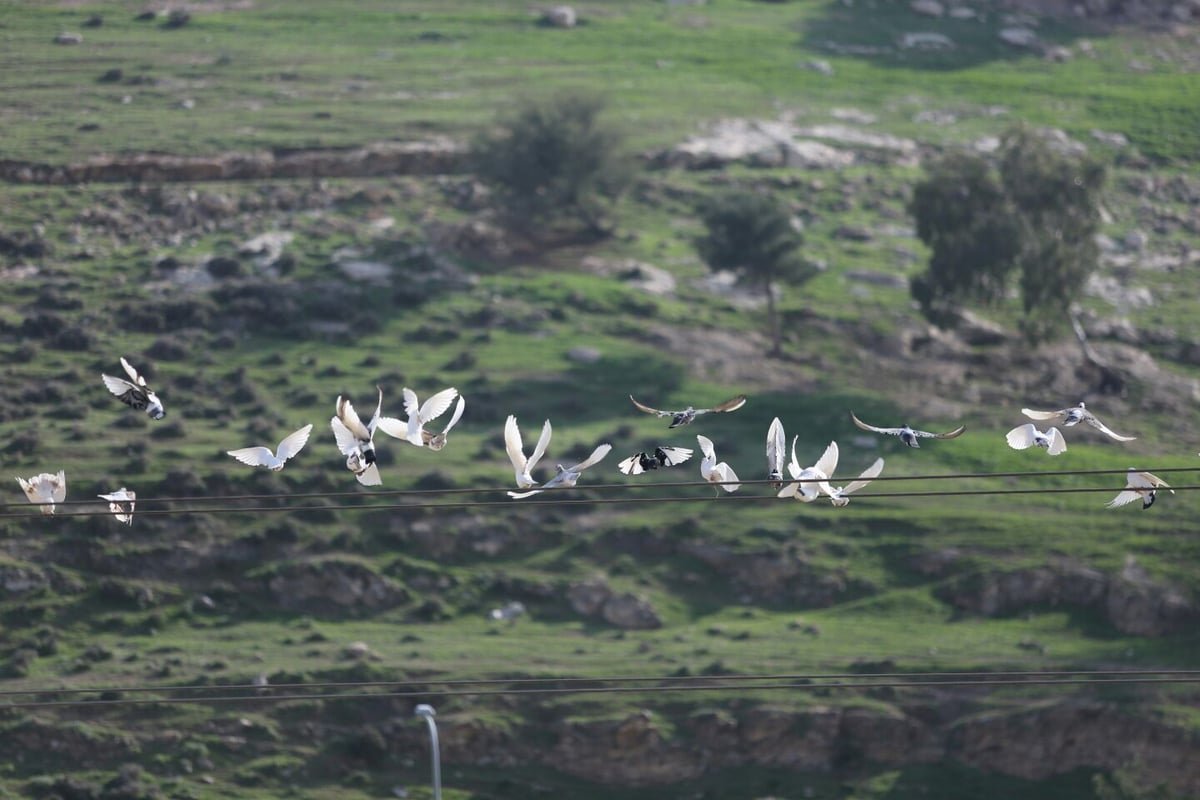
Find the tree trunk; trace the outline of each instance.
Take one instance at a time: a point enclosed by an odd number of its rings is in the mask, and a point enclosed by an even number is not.
[[[766,296],[768,321],[772,345],[767,355],[778,358],[782,353],[781,332],[776,308],[772,281],[766,279],[763,283]]]

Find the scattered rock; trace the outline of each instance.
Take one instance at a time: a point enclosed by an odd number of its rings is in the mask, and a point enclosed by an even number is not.
[[[916,49],[941,50],[954,49],[955,43],[946,35],[934,32],[911,32],[902,34],[898,40],[898,44],[901,49]]]
[[[910,3],[910,7],[913,12],[918,14],[933,17],[942,17],[945,13],[944,5],[936,0],[914,0]]]
[[[61,32],[53,40],[55,44],[66,45],[77,45],[83,43],[83,38],[82,34],[74,32]]]
[[[830,62],[820,59],[816,59],[802,62],[800,66],[805,69],[820,73],[826,76],[832,76],[835,71]]]
[[[573,7],[564,5],[551,7],[544,12],[542,19],[543,23],[548,26],[558,28],[567,29],[575,27],[577,23],[577,16]]]
[[[672,294],[676,288],[676,281],[673,275],[666,270],[648,263],[633,259],[609,260],[594,256],[587,256],[581,261],[582,266],[598,275],[618,278],[628,285],[654,295],[663,296]]]
[[[1024,48],[1031,48],[1035,47],[1040,43],[1037,34],[1032,30],[1028,28],[1004,28],[998,32],[999,38],[1005,43],[1015,47]]]
[[[688,169],[714,169],[733,163],[743,163],[753,166],[775,167],[786,166],[801,168],[838,168],[848,166],[856,161],[853,154],[824,144],[799,138],[797,128],[786,122],[731,119],[712,124],[706,133],[693,137],[678,145],[651,155],[651,160],[656,166],[677,167]]]
[[[566,354],[567,360],[577,363],[588,364],[596,363],[601,360],[602,354],[599,349],[589,346],[576,346],[569,349]]]

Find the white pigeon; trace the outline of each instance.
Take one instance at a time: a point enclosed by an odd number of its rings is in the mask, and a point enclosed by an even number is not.
[[[346,467],[355,474],[356,478],[360,484],[369,486],[380,485],[381,479],[376,462],[376,456],[373,437],[379,421],[382,404],[382,388],[377,386],[379,397],[375,412],[369,423],[364,425],[349,400],[339,396],[336,405],[336,415],[331,418],[331,425],[339,450],[347,457]]]
[[[772,481],[772,487],[778,491],[783,485],[783,471],[786,455],[786,441],[784,429],[778,417],[775,417],[769,427],[766,439],[766,457],[768,468],[768,479]]]
[[[1164,480],[1148,472],[1137,471],[1131,467],[1127,472],[1127,481],[1125,489],[1106,505],[1109,509],[1125,505],[1138,499],[1142,500],[1144,510],[1152,506],[1155,501],[1158,488],[1165,488],[1173,494],[1174,492]]]
[[[611,444],[605,443],[596,447],[588,458],[581,462],[570,467],[564,467],[560,464],[556,465],[557,474],[538,488],[523,492],[508,491],[508,495],[514,499],[523,499],[536,494],[543,490],[558,487],[574,487],[583,471],[598,463],[612,450]]]
[[[736,492],[740,487],[740,483],[736,483],[739,479],[733,469],[725,462],[717,462],[713,444],[710,439],[702,435],[696,435],[703,457],[700,463],[700,474],[705,480],[715,484],[728,493]]]
[[[406,423],[391,417],[382,417],[378,422],[379,429],[391,436],[402,439],[418,447],[428,446],[431,450],[438,451],[444,448],[449,431],[456,425],[462,414],[465,407],[465,399],[460,396],[455,388],[448,388],[427,399],[424,404],[419,404],[417,394],[406,386],[403,390],[405,412],[407,416]],[[458,402],[454,413],[442,432],[436,435],[425,430],[424,426],[446,412],[457,396]]]
[[[1044,433],[1039,431],[1031,422],[1014,428],[1006,434],[1006,439],[1009,446],[1014,449],[1023,450],[1033,446],[1045,448],[1049,455],[1058,455],[1067,450],[1065,439],[1057,427],[1051,427]]]
[[[274,471],[282,470],[286,462],[299,453],[308,441],[313,425],[309,424],[290,434],[281,441],[274,453],[267,447],[263,446],[250,447],[227,451],[229,455],[246,465],[266,467]]]
[[[795,482],[789,483],[779,491],[777,496],[781,498],[793,497],[801,502],[813,502],[823,493],[831,497],[836,493],[828,483],[828,479],[836,469],[839,456],[839,449],[836,441],[832,441],[814,466],[801,468],[796,455],[795,448],[797,437],[793,437],[791,459],[788,465],[789,473]]]
[[[133,519],[136,497],[136,492],[123,487],[118,490],[109,494],[99,494],[99,498],[109,501],[109,508],[118,522],[131,525]]]
[[[870,482],[881,474],[884,466],[884,458],[877,458],[874,463],[861,473],[857,479],[842,487],[831,487],[833,492],[829,495],[832,504],[836,507],[843,507],[849,504],[850,500],[849,495],[867,486]]]
[[[1053,420],[1060,422],[1065,427],[1074,426],[1080,422],[1084,422],[1100,431],[1114,440],[1124,442],[1136,439],[1135,437],[1121,435],[1111,430],[1091,412],[1087,410],[1084,403],[1080,402],[1078,406],[1054,411],[1038,411],[1027,408],[1022,408],[1022,413],[1031,419],[1040,421]]]
[[[57,474],[43,473],[33,476],[27,480],[19,477],[16,478],[28,499],[31,503],[40,504],[40,510],[43,515],[53,515],[55,508],[55,503],[65,502],[66,492],[66,484],[65,471],[61,470]]]
[[[914,429],[905,424],[900,427],[877,427],[864,422],[857,418],[854,412],[849,412],[852,420],[856,426],[863,430],[884,434],[898,436],[903,443],[910,447],[919,448],[918,438],[952,439],[962,434],[965,430],[965,425],[944,433],[937,433]]]
[[[148,388],[145,380],[129,363],[125,358],[121,357],[120,362],[130,380],[110,376],[102,373],[102,379],[107,389],[127,405],[137,410],[143,410],[151,417],[156,420],[161,420],[165,415],[165,409],[156,394]]]
[[[522,438],[514,415],[509,415],[506,421],[504,433],[506,451],[513,466],[516,484],[519,489],[527,489],[537,485],[537,481],[533,479],[531,473],[543,456],[551,438],[552,428],[549,419],[545,420],[538,442],[529,458],[524,455]]]

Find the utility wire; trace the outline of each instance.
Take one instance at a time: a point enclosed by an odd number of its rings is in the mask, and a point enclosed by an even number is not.
[[[668,497],[547,498],[532,501],[500,500],[456,501],[421,503],[374,503],[347,505],[297,506],[287,505],[238,507],[229,505],[170,509],[138,509],[135,516],[181,516],[199,514],[295,513],[350,510],[357,511],[382,511],[448,509],[504,508],[564,506],[632,505],[643,504],[699,502],[741,503],[770,501],[780,502],[781,498],[771,495],[696,495]],[[1030,489],[980,489],[907,491],[882,493],[860,492],[854,494],[855,499],[919,498],[963,496],[1016,495],[1087,493],[1111,493],[1123,491],[1124,487],[1105,486],[1101,487],[1046,487]],[[113,513],[105,508],[88,511],[70,511],[52,515],[59,518],[107,516]],[[43,504],[30,504],[30,511],[0,513],[0,520],[38,516],[32,509]],[[589,487],[554,487],[543,491],[550,493],[593,488]],[[1200,489],[1199,484],[1171,486],[1174,491],[1188,491]],[[704,482],[687,485],[716,487],[722,484]],[[286,499],[289,495],[277,495],[277,499]],[[503,490],[474,490],[497,492]],[[215,496],[212,500],[226,500]]]
[[[1152,676],[1190,677],[1200,680],[1200,669],[1169,669],[1074,670],[1029,670],[898,672],[781,673],[721,675],[664,675],[619,676],[605,677],[559,676],[512,678],[490,678],[414,681],[369,681],[281,683],[264,687],[256,684],[148,685],[57,688],[37,688],[0,691],[0,696],[164,692],[204,692],[250,690],[332,689],[404,687],[415,691],[431,685],[458,688],[498,685],[525,686],[532,684],[566,684],[571,685],[648,683],[669,684],[709,681],[724,685],[765,681],[890,680],[950,680],[975,681],[1024,678],[1144,678]]]
[[[455,688],[353,693],[223,695],[203,697],[108,699],[51,701],[22,701],[0,704],[0,709],[13,709],[222,703],[366,699],[376,701],[382,698],[407,699],[436,697],[545,696],[588,694],[617,694],[693,692],[722,692],[732,688],[711,683],[698,685],[593,686],[502,689]],[[868,681],[856,680],[827,683],[801,682],[763,683],[737,689],[814,691],[835,689],[926,688],[969,686],[1014,686],[1138,684],[1199,684],[1200,676],[1169,676],[1158,678],[1146,677],[1124,678],[1044,678],[952,679],[924,681],[915,680]],[[258,692],[270,691],[270,687],[255,687]]]
[[[514,487],[459,487],[416,489],[385,489],[366,491],[341,491],[202,496],[173,496],[154,498],[138,498],[138,503],[182,503],[218,500],[222,502],[271,499],[292,499],[365,498],[397,496],[418,496],[515,491]],[[929,481],[966,479],[1039,478],[1064,476],[1125,475],[1129,468],[1114,469],[998,472],[994,473],[978,472],[906,475],[879,475],[871,482],[904,481]],[[574,487],[553,487],[545,492],[575,489],[602,490],[674,488],[721,485],[701,480],[684,481],[605,483]],[[1156,474],[1200,471],[1199,467],[1151,467],[1145,470]],[[766,485],[776,482],[769,479],[750,479],[726,482],[747,486]],[[830,483],[850,482],[859,479],[857,475],[835,476],[828,478]],[[61,506],[98,504],[96,500],[69,500],[56,504]],[[0,502],[0,508],[17,507],[27,505],[19,502]],[[784,483],[796,482],[784,479]]]

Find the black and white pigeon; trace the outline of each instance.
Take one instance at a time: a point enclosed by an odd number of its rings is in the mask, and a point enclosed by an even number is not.
[[[618,469],[623,473],[629,475],[639,475],[646,471],[656,470],[662,467],[668,467],[675,466],[688,460],[693,454],[693,450],[686,448],[668,446],[664,447],[655,447],[653,453],[639,452],[621,461],[618,465]]]
[[[544,483],[541,487],[523,492],[508,491],[508,495],[514,499],[523,499],[535,495],[543,490],[558,487],[575,487],[582,472],[600,462],[612,449],[611,444],[605,443],[596,447],[588,458],[570,467],[565,467],[560,464],[556,465],[557,474]]]
[[[123,487],[116,491],[108,494],[101,494],[97,497],[109,501],[109,508],[117,521],[128,525],[132,524],[135,506],[136,492]]]
[[[1053,420],[1059,422],[1065,427],[1071,427],[1083,421],[1113,439],[1120,442],[1134,441],[1136,437],[1119,434],[1110,429],[1080,402],[1078,406],[1054,411],[1039,411],[1027,408],[1022,408],[1022,413],[1029,418],[1039,421]]]
[[[514,415],[509,415],[506,420],[504,435],[506,452],[513,466],[516,485],[521,489],[528,489],[537,485],[537,481],[533,478],[531,473],[543,456],[552,436],[552,426],[548,419],[544,421],[542,430],[533,452],[528,458],[524,455],[522,437]]]
[[[1155,502],[1158,489],[1164,488],[1174,494],[1174,490],[1162,479],[1148,472],[1138,471],[1131,467],[1127,472],[1127,480],[1125,489],[1106,505],[1109,509],[1125,505],[1139,499],[1142,500],[1144,510],[1152,506]]]
[[[286,462],[299,453],[308,441],[313,425],[309,424],[286,436],[279,444],[275,452],[264,446],[250,447],[227,451],[229,455],[246,465],[266,467],[274,471],[282,470]]]
[[[682,410],[676,411],[660,410],[644,405],[630,395],[631,402],[641,411],[661,417],[671,417],[672,420],[668,427],[673,428],[690,424],[694,421],[696,417],[704,414],[732,412],[741,408],[745,403],[747,398],[743,395],[739,395],[710,408],[698,409],[690,406]]]
[[[783,471],[786,455],[786,442],[785,433],[781,421],[776,416],[768,428],[765,451],[768,468],[768,479],[772,481],[772,487],[776,490],[783,488]]]
[[[419,404],[417,394],[406,386],[403,390],[405,412],[407,416],[407,422],[390,417],[384,417],[379,420],[379,429],[391,436],[402,439],[418,447],[428,447],[434,451],[439,451],[445,447],[449,431],[457,424],[465,408],[465,399],[452,387],[437,393],[426,400],[424,404]],[[448,423],[440,433],[434,434],[426,430],[425,425],[445,413],[456,398],[457,402],[454,413]]]
[[[1051,427],[1045,432],[1039,431],[1031,422],[1015,427],[1006,434],[1006,441],[1011,448],[1021,450],[1034,446],[1046,449],[1048,455],[1058,455],[1067,450],[1065,439],[1057,427]]]
[[[44,515],[53,515],[55,510],[55,504],[64,502],[66,497],[66,485],[65,470],[60,470],[57,474],[43,473],[34,476],[28,479],[17,477],[16,479],[23,490],[29,502],[39,504],[39,510]]]
[[[906,424],[900,427],[888,428],[874,426],[863,422],[850,412],[851,417],[855,425],[863,430],[884,434],[898,436],[905,445],[915,448],[920,448],[918,438],[951,439],[961,435],[965,430],[965,425],[945,433],[935,433],[913,429]]]
[[[145,380],[125,358],[121,357],[120,362],[130,380],[102,374],[103,381],[107,389],[124,403],[137,410],[144,410],[152,419],[161,420],[165,415],[165,410],[162,403],[155,393],[148,388]]]
[[[331,426],[339,449],[346,458],[346,467],[353,473],[360,484],[369,486],[380,485],[381,479],[376,462],[376,455],[373,437],[379,422],[382,405],[382,388],[377,386],[379,396],[376,410],[369,423],[364,425],[348,398],[338,397],[336,404],[336,415],[331,418]]]

